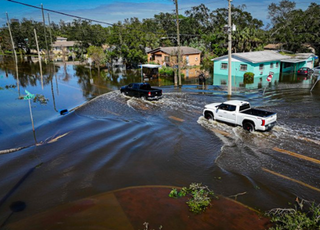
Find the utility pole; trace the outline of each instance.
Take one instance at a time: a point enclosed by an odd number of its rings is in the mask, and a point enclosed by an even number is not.
[[[177,31],[177,37],[178,53],[177,59],[178,63],[178,76],[179,82],[179,86],[180,88],[182,84],[181,83],[181,76],[180,61],[181,57],[180,42],[179,24],[179,20],[178,5],[178,0],[173,0],[175,1],[176,11],[176,15]]]
[[[42,67],[42,63],[41,56],[39,48],[37,36],[36,29],[34,29],[34,32],[36,44],[38,54],[39,64],[40,70],[41,82],[42,90],[43,88],[43,80]]]
[[[17,56],[15,48],[15,46],[12,35],[10,24],[8,13],[6,12],[7,19],[7,23],[10,36],[11,41],[14,54],[15,62],[16,73],[17,81],[18,92],[20,93],[19,79],[18,70],[18,63]]]
[[[53,45],[52,37],[51,26],[50,17],[48,12],[47,17],[48,15],[48,20],[49,28],[48,26],[49,30],[50,40],[51,49],[52,49]]]
[[[232,33],[231,16],[231,1],[233,0],[228,0],[228,96],[231,96],[232,94],[232,77],[231,73],[232,61],[232,55],[231,57],[232,51]]]
[[[47,53],[47,57],[50,62],[50,59],[48,45],[46,33],[45,17],[44,15],[43,4],[41,4],[42,14],[43,19],[44,33],[45,40],[47,52],[45,53]]]

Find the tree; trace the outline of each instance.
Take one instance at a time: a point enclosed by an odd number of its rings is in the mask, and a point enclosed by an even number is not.
[[[96,68],[98,68],[98,72],[100,72],[100,66],[106,62],[106,56],[102,47],[92,46],[90,46],[87,51],[88,51],[88,55],[92,60],[94,63]]]
[[[316,49],[316,53],[319,54],[320,52],[320,40],[319,36],[320,26],[317,18],[320,13],[320,5],[315,3],[311,3],[309,7],[304,11],[300,9],[294,10],[293,7],[294,4],[289,5],[286,10],[282,9],[278,9],[280,5],[283,5],[284,3],[288,4],[288,1],[281,1],[279,6],[272,4],[268,7],[274,10],[269,14],[275,17],[273,28],[269,32],[269,41],[271,41],[283,44],[283,48],[294,52],[308,52],[305,45],[310,45]]]
[[[268,7],[268,12],[269,16],[268,17],[271,21],[273,25],[275,25],[279,23],[283,23],[288,17],[290,13],[291,12],[295,9],[296,3],[288,0],[281,0],[278,5],[275,3],[271,3]]]

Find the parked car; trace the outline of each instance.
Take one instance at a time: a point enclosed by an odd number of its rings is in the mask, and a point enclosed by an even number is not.
[[[316,67],[312,69],[314,73],[314,74],[319,75],[320,73],[320,66]]]
[[[307,67],[303,67],[299,69],[298,68],[297,74],[300,75],[310,75],[314,72],[313,71],[311,68]]]
[[[253,132],[255,130],[266,131],[270,130],[275,126],[277,118],[277,114],[273,112],[270,112],[258,109],[251,108],[249,102],[237,100],[230,100],[223,103],[214,103],[205,105],[203,112],[203,116],[207,119],[212,119],[232,124],[241,126],[249,132]]]
[[[131,83],[131,84],[124,86],[121,87],[120,92],[125,95],[128,96],[136,97],[141,98],[148,100],[157,100],[161,98],[162,98],[162,90],[160,89],[152,88],[149,83]]]

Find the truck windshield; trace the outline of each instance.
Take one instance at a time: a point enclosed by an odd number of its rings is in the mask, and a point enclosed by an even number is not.
[[[241,105],[239,110],[240,112],[245,110],[250,109],[250,104],[246,103],[247,104],[243,104],[242,107]]]

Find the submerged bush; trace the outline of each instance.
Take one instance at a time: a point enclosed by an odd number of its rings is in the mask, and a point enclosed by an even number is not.
[[[188,187],[190,188],[184,187],[179,191],[178,189],[174,188],[173,188],[169,194],[169,197],[176,198],[187,196],[189,196],[190,197],[188,201],[186,202],[190,209],[190,211],[197,214],[202,212],[206,210],[206,208],[210,205],[212,197],[214,197],[214,193],[206,186],[204,186],[200,183],[193,183]]]
[[[245,74],[244,72],[244,81],[243,79],[244,83],[245,84],[250,84],[254,82],[254,73],[250,72],[246,72]]]

